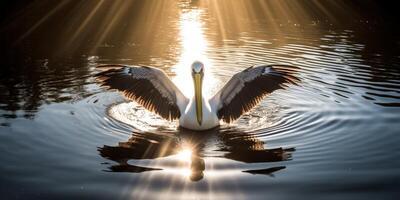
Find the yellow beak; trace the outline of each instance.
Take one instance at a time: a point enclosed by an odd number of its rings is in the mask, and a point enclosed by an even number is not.
[[[202,122],[203,113],[202,112],[202,79],[201,74],[196,73],[195,75],[194,73],[194,79],[195,95],[196,111],[197,121],[200,126],[201,126]]]

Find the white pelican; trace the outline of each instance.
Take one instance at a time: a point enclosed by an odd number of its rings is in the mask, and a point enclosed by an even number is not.
[[[137,102],[147,109],[156,113],[162,117],[169,120],[179,119],[179,125],[185,128],[195,130],[206,130],[219,126],[220,119],[228,123],[236,119],[259,103],[263,97],[278,89],[285,87],[287,83],[296,83],[298,79],[291,74],[292,70],[288,66],[280,65],[262,65],[249,67],[241,72],[236,74],[227,82],[225,86],[210,99],[205,99],[202,95],[202,88],[204,72],[204,66],[200,61],[196,61],[191,65],[194,84],[194,96],[190,98],[186,97],[174,84],[163,71],[156,68],[144,66],[102,65],[97,67],[104,70],[96,75],[102,86],[106,86],[112,89],[116,89],[123,92],[125,96]]]

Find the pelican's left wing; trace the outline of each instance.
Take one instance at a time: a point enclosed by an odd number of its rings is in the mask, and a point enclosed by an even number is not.
[[[235,120],[255,106],[261,101],[263,97],[278,89],[284,88],[289,83],[295,84],[300,80],[293,76],[294,68],[295,67],[282,65],[263,65],[259,66],[253,66],[246,69],[245,70],[234,75],[227,83],[215,96],[210,99],[210,104],[216,106],[217,114],[219,118],[228,123]]]
[[[147,109],[156,113],[166,119],[171,120],[179,118],[181,114],[184,110],[188,102],[188,100],[163,71],[152,67],[138,66],[110,65],[101,65],[97,68],[103,71],[96,74],[97,79],[100,81],[102,86],[106,86],[112,89],[116,89],[123,92],[125,96],[139,103]]]

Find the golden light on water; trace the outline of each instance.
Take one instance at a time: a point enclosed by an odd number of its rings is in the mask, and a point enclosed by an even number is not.
[[[220,0],[216,1],[208,0],[166,0],[160,1],[156,0],[138,1],[119,0],[109,1],[102,0],[94,1],[76,1],[66,0],[64,1],[55,1],[50,3],[46,1],[31,1],[26,9],[29,15],[35,16],[35,20],[31,21],[22,34],[18,35],[19,41],[41,31],[42,27],[61,20],[62,30],[57,32],[62,46],[61,52],[70,52],[80,48],[88,42],[91,53],[97,54],[99,47],[108,45],[112,46],[121,41],[128,43],[117,48],[127,54],[135,50],[135,41],[140,40],[147,44],[146,49],[149,53],[170,55],[175,53],[176,49],[166,50],[160,47],[160,42],[169,42],[170,46],[178,42],[182,42],[183,52],[178,62],[182,63],[186,59],[202,59],[207,48],[202,30],[213,31],[217,33],[212,36],[223,40],[236,33],[250,31],[258,26],[251,22],[255,19],[262,19],[266,26],[261,28],[270,32],[280,32],[280,27],[284,22],[297,23],[301,21],[310,23],[314,14],[322,14],[331,20],[335,20],[333,9],[336,13],[350,8],[344,1],[310,1],[272,0],[234,0]],[[14,22],[26,22],[27,16],[20,16],[14,17]],[[212,23],[204,24],[200,16],[205,13]],[[180,17],[179,25],[180,32],[176,33],[175,20]],[[44,7],[49,8],[49,12],[34,13]],[[53,31],[44,34],[53,35]],[[164,37],[167,41],[160,41]]]
[[[193,60],[201,60],[206,58],[204,54],[207,47],[207,42],[204,37],[203,30],[200,17],[201,17],[202,10],[190,10],[181,14],[180,25],[180,34],[182,43],[183,51],[181,58],[181,62]]]
[[[190,165],[192,161],[192,151],[190,148],[186,147],[178,151],[175,155],[174,155],[170,157],[174,160],[176,160],[176,165],[172,167],[168,168],[165,169],[165,172],[172,175],[175,178],[180,178],[187,179],[192,173],[192,169],[191,171]]]
[[[183,161],[190,162],[192,154],[192,153],[191,149],[187,148],[185,149],[184,149],[178,152],[176,155],[177,156],[179,160]]]
[[[173,80],[186,96],[193,97],[193,84],[190,65],[197,59],[205,64],[204,89],[204,97],[211,96],[215,91],[215,87],[220,80],[213,75],[219,66],[220,74],[230,70],[236,64],[233,58],[235,54],[218,51],[222,49],[242,53],[245,43],[237,38],[245,38],[247,33],[275,35],[270,37],[271,41],[277,37],[286,37],[281,31],[281,26],[289,26],[297,30],[299,26],[293,26],[302,20],[311,24],[311,15],[306,6],[296,1],[272,0],[265,1],[257,0],[252,1],[246,0],[212,0],[184,1],[164,0],[130,1],[122,0],[108,1],[104,0],[79,2],[77,6],[70,6],[75,2],[65,0],[55,5],[51,11],[46,13],[21,34],[20,41],[34,33],[40,33],[41,27],[57,15],[58,11],[70,9],[65,21],[65,30],[59,32],[61,48],[60,52],[66,50],[73,52],[86,44],[89,50],[84,53],[100,58],[98,62],[111,62],[119,64],[146,65],[153,65],[173,72]],[[214,149],[199,150],[190,145],[176,147],[168,141],[158,157],[147,159],[143,163],[139,163],[140,158],[131,159],[132,163],[163,170],[145,171],[140,176],[136,174],[131,176],[141,180],[133,187],[127,188],[135,199],[139,193],[142,198],[149,193],[153,193],[151,184],[156,182],[167,183],[162,189],[166,195],[181,192],[183,196],[189,194],[192,181],[206,180],[209,188],[208,194],[213,196],[213,180],[235,181],[238,170],[222,169],[212,167],[216,162],[227,163],[227,159],[216,157],[203,157],[201,150],[208,153]],[[126,119],[125,123],[133,126],[143,128],[144,132],[152,128],[156,129],[168,123],[172,129],[176,128],[174,124],[158,118],[142,109],[137,109],[136,103],[127,103],[109,110],[117,118]],[[155,146],[163,146],[162,142],[147,139],[145,143],[135,142],[125,148],[139,146],[145,150],[146,154],[151,154]],[[326,9],[327,5],[332,6],[336,1],[308,1],[308,4],[313,4],[330,19],[334,16]],[[264,143],[256,143],[251,147],[258,152],[263,151]],[[230,41],[235,44],[226,48],[222,45],[230,45],[225,41]],[[246,56],[239,57],[237,62],[243,62]],[[220,67],[221,63],[229,63],[232,65]],[[38,1],[32,1],[40,7],[42,3]],[[118,137],[125,138],[126,134],[119,134]],[[249,58],[250,62],[259,62],[252,58]],[[180,8],[179,3],[187,5]],[[289,159],[283,155],[282,160]],[[53,44],[49,42],[42,46]],[[338,3],[337,8],[343,7]],[[215,58],[216,53],[221,57]],[[247,37],[249,41],[255,39]]]
[[[205,69],[204,81],[203,88],[204,96],[209,96],[211,87],[215,81],[215,79],[210,71],[212,66],[212,62],[208,59],[206,53],[208,47],[208,43],[205,37],[203,32],[204,28],[202,23],[201,16],[203,11],[198,9],[194,9],[182,12],[180,18],[179,23],[181,48],[182,48],[178,63],[171,69],[176,73],[176,76],[173,80],[186,96],[190,97],[193,96],[194,91],[193,88],[193,81],[191,75],[191,64],[197,60],[203,62]]]

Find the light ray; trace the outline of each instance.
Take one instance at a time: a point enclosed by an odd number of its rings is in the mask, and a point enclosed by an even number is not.
[[[38,21],[31,27],[21,36],[20,37],[16,42],[17,43],[21,41],[31,34],[34,31],[45,22],[48,20],[62,8],[70,2],[69,0],[64,0],[66,1],[62,1],[53,9]]]

